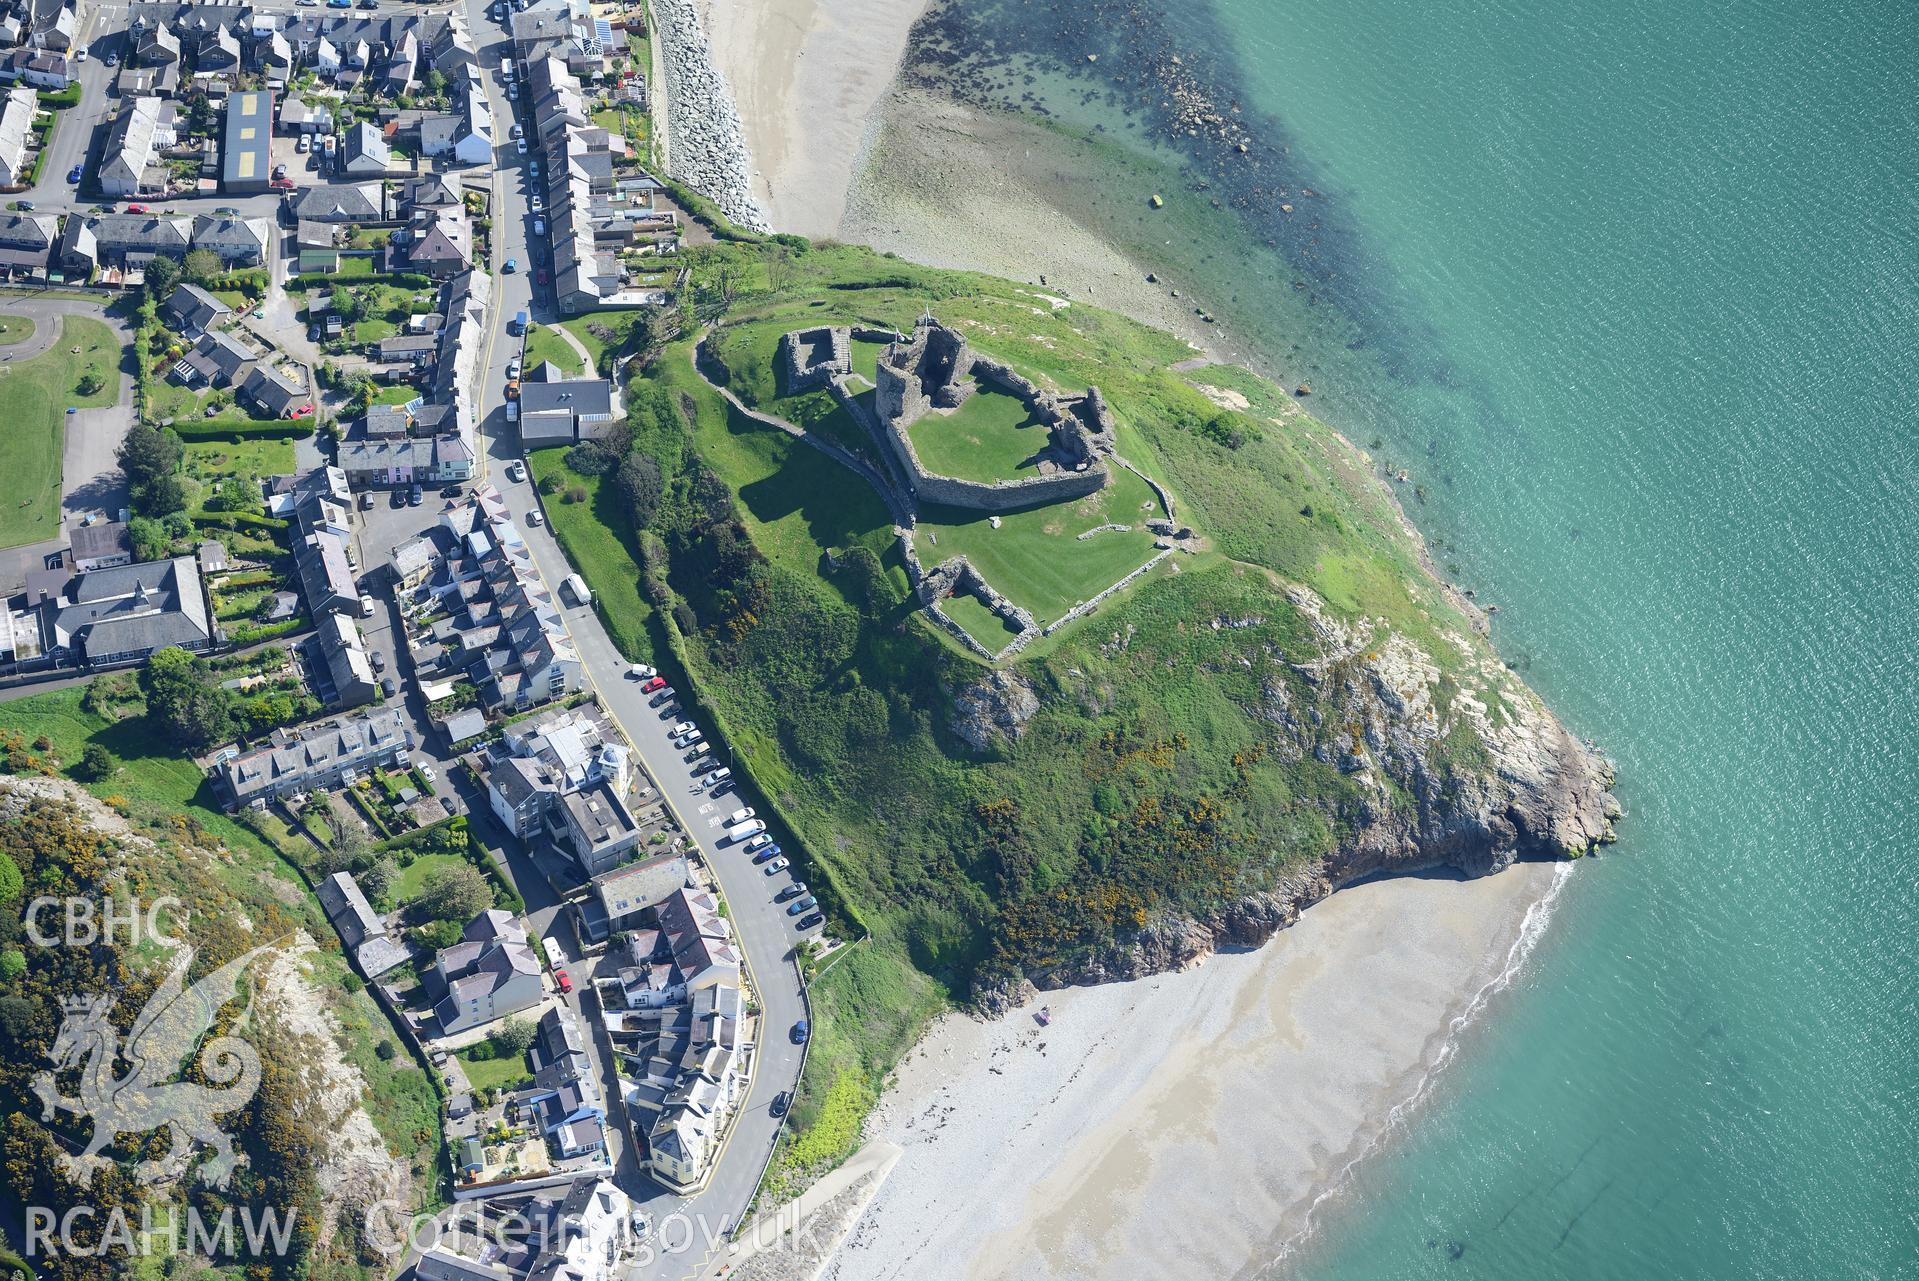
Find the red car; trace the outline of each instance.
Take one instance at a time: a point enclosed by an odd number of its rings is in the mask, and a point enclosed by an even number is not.
[[[663,677],[655,676],[642,685],[641,689],[642,693],[652,693],[664,688],[667,684]]]
[[[544,286],[548,284],[550,280],[550,275],[547,269],[543,267],[538,270],[536,277],[538,285]]]
[[[561,994],[570,994],[573,988],[573,984],[567,972],[563,969],[555,970],[555,976],[557,985]]]
[[[128,214],[146,214],[150,212],[148,206],[141,204],[129,204],[124,211]]]

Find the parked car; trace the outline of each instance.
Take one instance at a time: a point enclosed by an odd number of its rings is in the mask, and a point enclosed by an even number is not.
[[[393,698],[397,693],[397,685],[392,675],[381,678],[380,686],[383,696],[387,698]]]
[[[284,179],[287,175],[287,166],[283,163],[276,166],[273,171],[272,177],[276,179]]]
[[[772,843],[770,836],[763,833],[755,837],[746,844],[746,848],[750,851],[755,851]]]
[[[777,857],[765,865],[765,875],[775,875],[787,869],[790,864],[788,860],[782,857]]]
[[[797,928],[802,931],[810,930],[822,925],[824,921],[824,915],[816,911],[798,921]]]
[[[526,519],[528,524],[536,527],[544,524],[545,518],[542,511],[538,509],[528,511]]]
[[[359,509],[363,511],[372,509],[374,505],[373,495],[369,492],[362,492],[359,496],[358,503]]]
[[[758,865],[780,857],[780,847],[774,843],[763,848],[756,853],[752,860],[754,864]]]
[[[117,67],[119,60],[118,54],[110,52],[104,60],[104,64],[110,68]]]
[[[807,1041],[810,1029],[806,1020],[802,1019],[796,1022],[791,1029],[790,1038],[794,1044],[802,1044]]]
[[[89,53],[85,48],[75,51],[73,59],[76,63],[83,63],[87,61],[89,57]]]
[[[536,217],[534,220],[533,229],[536,236],[544,236],[547,232],[547,225],[544,217]],[[543,269],[541,274],[543,278],[545,274]]]
[[[732,777],[732,771],[728,767],[717,767],[717,762],[710,759],[702,764],[711,770],[708,783],[716,786],[730,781]]]
[[[387,660],[383,653],[376,651],[371,656],[371,664],[374,671],[379,672],[385,672],[387,665]]]
[[[430,782],[437,780],[437,772],[435,767],[428,763],[422,763],[417,767],[420,774]]]
[[[510,479],[516,482],[524,482],[527,475],[526,464],[522,461],[516,460],[509,465],[507,470]]]
[[[628,679],[646,680],[656,675],[656,669],[649,665],[640,663],[634,663],[629,666],[626,675]]]
[[[26,200],[18,201],[19,210],[23,212],[33,212],[35,208],[34,202]]]
[[[407,501],[408,506],[418,506],[422,504],[424,496],[423,488],[415,483],[408,492]]]
[[[527,142],[524,138],[516,139],[517,154],[526,155],[529,151]]]
[[[326,0],[326,6],[330,8],[339,9],[346,9],[351,8],[352,0]]]
[[[755,808],[748,806],[735,811],[728,820],[729,824],[736,824],[747,820],[756,817]]]
[[[543,212],[544,208],[544,199],[540,194],[535,193],[530,197],[529,204],[530,209],[536,214]]]
[[[305,154],[311,150],[312,136],[305,134],[301,134],[296,143],[296,153]],[[307,0],[308,3],[317,3],[317,0]]]
[[[769,1115],[776,1119],[783,1117],[787,1112],[789,1104],[789,1093],[781,1090],[769,1104]]]
[[[509,257],[503,265],[503,272],[507,274],[511,274],[517,271],[517,259]]]
[[[700,731],[696,730],[676,741],[676,746],[683,751],[693,750],[697,747],[703,747],[703,736]]]
[[[510,133],[510,137],[515,140],[523,139],[524,133],[523,125],[516,122],[511,126]]]
[[[78,185],[81,181],[84,171],[84,165],[74,165],[67,174],[67,182],[71,185]]]
[[[557,987],[562,994],[570,994],[573,988],[573,983],[567,971],[563,969],[554,971]]]
[[[656,675],[643,684],[642,693],[650,693],[667,689],[667,683],[664,678]]]
[[[788,916],[798,916],[818,906],[816,897],[809,895],[788,906],[787,911]]]
[[[799,881],[794,881],[781,889],[775,896],[775,902],[784,902],[807,892],[805,884]]]
[[[682,721],[673,725],[669,731],[672,736],[678,737],[687,733],[696,728],[695,724],[690,721]]]

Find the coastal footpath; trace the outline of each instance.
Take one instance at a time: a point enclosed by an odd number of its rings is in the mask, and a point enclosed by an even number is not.
[[[773,230],[753,194],[749,159],[739,114],[726,79],[714,63],[711,48],[692,0],[659,0],[654,4],[655,32],[666,70],[666,108],[669,116],[668,163],[670,174],[714,201],[732,222],[758,232]]]

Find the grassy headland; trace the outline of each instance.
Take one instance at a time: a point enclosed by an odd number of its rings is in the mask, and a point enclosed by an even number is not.
[[[657,502],[610,504],[591,457],[545,453],[534,465],[548,491],[576,489],[585,501],[551,505],[556,529],[592,584],[623,648],[685,672],[679,678],[805,849],[805,874],[830,912],[832,934],[867,940],[826,969],[813,988],[819,1027],[776,1188],[836,1161],[857,1137],[857,1117],[926,1017],[948,999],[1009,990],[1021,975],[1075,976],[1112,949],[1168,923],[1208,919],[1357,844],[1387,814],[1410,830],[1422,808],[1410,785],[1456,796],[1485,759],[1475,728],[1455,713],[1462,691],[1496,718],[1515,686],[1442,587],[1422,570],[1418,547],[1368,463],[1274,388],[1239,370],[1176,371],[1192,349],[1126,318],[1083,307],[1054,307],[1009,281],[925,268],[853,248],[782,241],[700,249],[691,291],[727,388],[746,402],[865,451],[858,426],[822,392],[786,395],[774,376],[778,336],[797,327],[856,322],[905,329],[928,306],[982,350],[1066,391],[1097,383],[1119,419],[1119,453],[1164,483],[1202,541],[995,676],[930,624],[911,597],[887,508],[861,478],[814,450],[735,411],[694,371],[689,341],[669,342],[629,383],[632,448],[658,470]],[[1000,589],[1049,618],[1145,559],[1151,541],[1140,531],[1074,536],[1104,522],[1135,523],[1151,492],[1125,473],[1099,498],[989,521],[931,510],[915,535],[928,564],[963,549]],[[1405,641],[1430,665],[1416,747],[1387,741],[1398,712],[1380,702],[1388,654]],[[958,606],[969,631],[991,622]]]

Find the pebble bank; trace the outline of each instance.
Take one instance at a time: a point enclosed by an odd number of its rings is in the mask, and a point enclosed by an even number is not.
[[[667,104],[670,120],[668,164],[670,173],[716,203],[734,224],[768,233],[772,227],[752,193],[749,158],[740,119],[730,87],[716,65],[693,0],[656,0],[652,10],[665,68]]]

